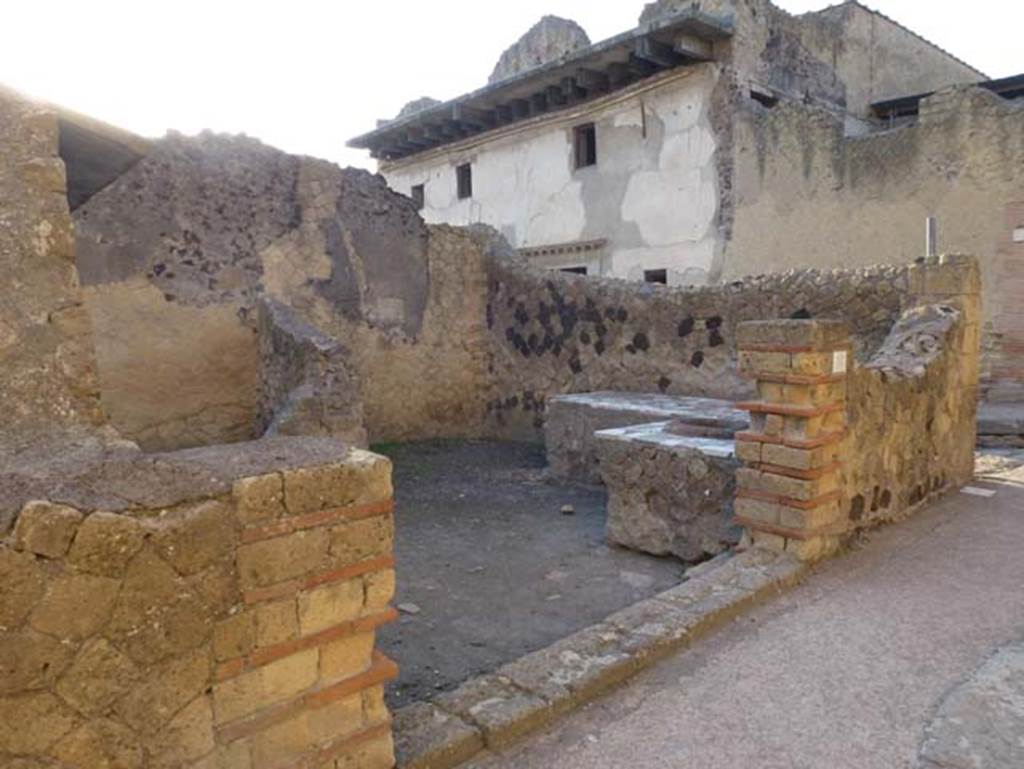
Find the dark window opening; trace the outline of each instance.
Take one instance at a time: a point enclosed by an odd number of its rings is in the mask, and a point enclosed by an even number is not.
[[[597,161],[596,129],[593,123],[574,127],[574,138],[575,168],[579,169],[590,166],[596,165]]]
[[[644,270],[644,281],[648,283],[654,283],[667,285],[667,269],[655,269],[653,270]]]
[[[457,177],[457,193],[459,199],[464,199],[471,198],[473,193],[472,186],[472,169],[471,164],[467,163],[457,167],[456,171]]]
[[[413,185],[411,189],[411,197],[417,210],[422,210],[425,205],[425,188],[423,184]]]
[[[751,90],[750,93],[750,98],[768,108],[772,108],[778,104],[778,98],[776,97],[759,91]]]
[[[576,267],[570,267],[560,268],[559,272],[560,271],[566,273],[582,275],[588,275],[588,268],[585,266],[578,266]]]

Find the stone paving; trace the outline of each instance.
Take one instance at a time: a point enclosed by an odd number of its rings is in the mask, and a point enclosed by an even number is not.
[[[999,757],[1020,735],[992,733],[1017,723],[1004,709],[1001,717],[962,726],[988,732],[987,739],[968,735],[973,763],[936,761],[936,719],[956,708],[958,687],[978,694],[971,681],[999,681],[988,689],[1003,692],[1015,680],[1018,688],[1008,702],[1020,702],[1020,673],[995,676],[983,666],[1024,636],[1024,467],[976,479],[974,486],[996,493],[990,498],[957,492],[900,524],[870,532],[852,551],[824,564],[798,589],[734,622],[721,633],[647,671],[613,695],[578,712],[540,736],[467,764],[475,769],[577,769],[743,767],[747,769],[817,768],[882,769],[943,766],[1008,767]]]

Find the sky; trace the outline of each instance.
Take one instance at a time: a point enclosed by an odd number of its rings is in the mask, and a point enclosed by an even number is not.
[[[147,136],[161,136],[170,128],[190,135],[203,130],[247,134],[291,152],[323,157],[345,165],[374,166],[366,151],[345,149],[345,140],[374,128],[377,118],[393,117],[407,101],[426,95],[445,100],[482,87],[501,53],[546,12],[577,20],[595,42],[636,26],[643,0],[517,0],[511,3],[492,0],[392,0],[385,2],[342,0],[174,0],[6,0],[3,9],[4,40],[0,44],[0,83]],[[946,0],[876,0],[865,2],[994,77],[1024,73],[1024,50],[1019,41],[1024,25],[1024,3],[1019,0],[974,0],[970,5]],[[823,8],[828,0],[775,0],[786,11],[796,13]]]

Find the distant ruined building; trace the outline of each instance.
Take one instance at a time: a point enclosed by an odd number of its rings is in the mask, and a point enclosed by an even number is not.
[[[1015,351],[1024,345],[1024,307],[1009,284],[993,278],[1015,276],[1012,257],[1024,248],[1024,77],[990,81],[983,73],[885,16],[852,1],[794,17],[765,0],[663,1],[646,5],[637,28],[591,46],[573,23],[547,17],[504,54],[488,86],[451,101],[431,105],[348,142],[371,151],[392,189],[412,197],[427,223],[490,224],[537,265],[579,273],[677,285],[715,284],[749,274],[806,266],[844,267],[874,263],[883,249],[887,259],[905,263],[925,254],[925,218],[937,218],[940,250],[980,254],[986,275],[985,384],[991,398],[1024,399],[1024,365]]]

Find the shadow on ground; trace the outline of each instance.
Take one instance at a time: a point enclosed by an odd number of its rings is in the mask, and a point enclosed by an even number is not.
[[[685,564],[672,558],[655,558],[604,544],[606,494],[603,488],[545,481],[542,445],[472,441],[431,441],[373,446],[394,461],[399,621],[381,631],[380,648],[399,663],[401,673],[387,694],[393,709],[432,696],[597,622],[615,611],[678,583]],[[567,504],[575,511],[571,516],[561,513]]]

